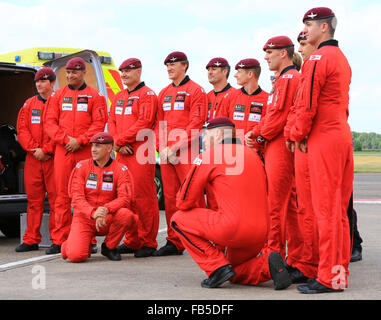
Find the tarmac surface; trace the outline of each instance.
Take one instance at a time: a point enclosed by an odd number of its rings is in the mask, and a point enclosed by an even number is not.
[[[381,204],[355,201],[355,206],[358,216],[358,226],[363,242],[363,260],[350,265],[349,287],[342,293],[311,295],[304,295],[298,292],[295,283],[285,290],[274,291],[272,280],[257,286],[249,286],[226,283],[219,289],[201,289],[200,282],[206,277],[187,252],[180,256],[136,258],[132,255],[123,255],[121,262],[113,262],[100,255],[100,249],[84,263],[76,264],[63,260],[60,255],[50,256],[45,255],[44,249],[26,253],[17,253],[13,250],[19,243],[20,239],[9,239],[0,234],[0,300],[52,300],[149,300],[154,307],[154,300],[231,300],[332,300],[381,300]],[[354,199],[381,199],[381,174],[356,174],[354,184]],[[166,228],[164,211],[161,211],[158,239],[159,247],[165,244]],[[99,236],[98,241],[99,249],[103,238]]]

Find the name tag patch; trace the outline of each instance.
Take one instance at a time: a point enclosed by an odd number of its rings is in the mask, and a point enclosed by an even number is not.
[[[184,103],[182,102],[175,102],[174,105],[174,110],[184,110]]]
[[[163,107],[163,111],[170,111],[171,109],[171,103],[164,103],[162,107]]]
[[[86,188],[91,189],[96,189],[97,187],[97,181],[89,180],[87,180],[86,187]]]
[[[31,119],[31,123],[34,124],[39,124],[40,122],[40,118],[42,117],[38,116],[32,116]]]
[[[77,111],[81,111],[86,112],[88,111],[88,104],[77,104]]]
[[[245,117],[245,113],[239,112],[234,112],[233,115],[233,120],[238,120],[243,121]]]
[[[73,107],[73,105],[69,103],[63,103],[62,106],[62,111],[72,111]]]
[[[123,111],[123,108],[121,107],[115,107],[115,114],[120,115],[122,115]]]
[[[256,122],[260,122],[261,116],[260,114],[250,113],[249,118],[248,120],[251,121]]]
[[[102,190],[105,191],[112,191],[113,189],[113,183],[105,182],[103,182],[102,185]]]
[[[127,115],[131,115],[132,113],[132,107],[126,107],[125,110],[124,114]]]

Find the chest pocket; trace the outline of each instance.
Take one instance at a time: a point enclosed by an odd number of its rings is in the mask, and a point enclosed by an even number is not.
[[[186,94],[180,94],[178,93],[175,98],[174,105],[173,103],[173,108],[174,110],[183,111],[185,110],[185,108]]]
[[[93,190],[97,189],[97,183],[98,175],[93,173],[89,173],[86,183],[86,188],[89,189],[93,189]]]
[[[40,124],[41,122],[41,110],[39,109],[32,109],[31,116],[31,123],[34,124]]]
[[[102,188],[100,188],[104,191],[112,191],[113,189],[113,172],[105,172],[103,173],[102,184]]]
[[[84,112],[88,112],[89,106],[89,98],[86,96],[78,96],[77,101],[77,111]]]

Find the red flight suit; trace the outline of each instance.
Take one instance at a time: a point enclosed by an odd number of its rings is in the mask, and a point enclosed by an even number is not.
[[[231,264],[237,274],[233,280],[243,275],[239,271],[241,265],[245,265],[246,261],[256,257],[263,247],[266,241],[268,229],[268,213],[266,177],[263,164],[256,152],[249,148],[240,144],[240,140],[227,139],[201,154],[196,159],[178,193],[177,198],[177,206],[180,211],[176,212],[171,221],[172,226],[177,232],[184,246],[198,265],[208,276],[221,266]],[[218,205],[218,211],[198,207],[197,201],[202,194],[205,188],[210,188],[216,197]],[[216,246],[214,244],[226,247],[226,254]]]
[[[311,193],[310,176],[308,168],[308,154],[302,152],[295,146],[294,157],[294,162],[295,182],[297,195],[298,209],[298,219],[299,229],[295,222],[292,230],[287,230],[288,238],[288,251],[287,264],[300,270],[307,278],[317,278],[318,256],[318,234],[316,220],[312,205]],[[302,92],[300,83],[294,104],[291,108],[288,116],[287,123],[284,129],[285,140],[290,142],[290,130],[294,124],[297,112],[296,109],[300,107],[301,95]],[[290,240],[295,238],[302,241],[302,245],[296,250],[290,252],[289,244]],[[290,226],[289,223],[286,228]]]
[[[227,84],[221,91],[217,92],[213,90],[212,90],[207,94],[208,108],[207,115],[207,119],[205,120],[214,119],[218,113],[218,109],[220,108],[222,99],[223,99],[226,94],[231,91],[236,90],[229,84]]]
[[[117,152],[117,160],[126,165],[133,176],[135,195],[132,206],[133,210],[139,217],[139,233],[140,243],[131,243],[132,239],[127,233],[124,242],[126,246],[132,249],[139,249],[143,246],[157,249],[157,243],[156,239],[159,223],[159,211],[156,190],[154,182],[155,172],[155,139],[153,131],[153,126],[157,109],[157,97],[155,93],[142,82],[133,91],[123,90],[117,94],[111,107],[108,120],[108,130],[114,138],[115,145],[120,146],[130,144],[134,151],[134,155],[123,155]],[[142,139],[148,134],[148,138]]]
[[[73,262],[81,262],[87,259],[91,252],[91,239],[95,236],[102,236],[106,235],[104,242],[109,249],[115,249],[122,239],[126,231],[130,229],[130,236],[138,237],[137,224],[138,217],[129,209],[134,192],[132,178],[127,167],[120,163],[111,159],[102,169],[91,159],[87,159],[79,162],[74,168],[70,177],[68,193],[72,200],[72,205],[74,209],[74,214],[68,239],[62,244],[61,253],[63,259],[68,259]],[[106,220],[107,225],[98,232],[95,226],[96,220],[92,218],[95,211],[100,206],[106,207],[109,211]]]
[[[279,252],[283,258],[285,254],[286,236],[286,231],[285,231],[287,215],[289,213],[294,221],[297,221],[297,214],[295,198],[295,191],[293,188],[294,181],[293,156],[286,147],[283,131],[286,124],[288,115],[295,98],[296,92],[299,82],[300,75],[294,66],[290,66],[283,69],[274,85],[274,90],[273,95],[269,96],[266,115],[256,129],[258,134],[258,138],[254,144],[254,148],[259,149],[264,146],[257,143],[260,136],[266,143],[264,156],[265,160],[265,166],[268,182],[268,194],[270,221],[270,230],[268,240],[268,245],[271,250]]]
[[[221,102],[220,110],[217,110],[216,116],[224,116],[230,118],[234,122],[236,131],[239,129],[243,129],[245,134],[256,127],[264,117],[266,113],[269,94],[261,89],[260,87],[254,92],[252,94],[248,94],[243,87],[240,89],[236,89],[231,91],[225,95]]]
[[[74,90],[69,84],[55,91],[48,101],[45,130],[49,136],[56,144],[54,166],[57,194],[55,207],[56,223],[55,229],[57,234],[54,244],[60,245],[66,240],[69,233],[72,216],[70,204],[70,200],[68,196],[68,183],[71,172],[77,162],[91,157],[91,149],[89,141],[93,135],[104,130],[107,120],[107,106],[105,98],[97,91],[84,83],[78,90]],[[69,141],[68,135],[75,138],[82,147],[74,153],[66,151],[65,146]]]
[[[27,209],[27,227],[23,239],[24,243],[30,245],[41,242],[41,237],[40,228],[43,215],[45,195],[47,192],[50,207],[49,228],[51,241],[55,241],[54,223],[55,225],[55,203],[56,195],[53,162],[54,164],[54,143],[44,131],[46,110],[46,102],[39,94],[25,101],[24,105],[19,112],[17,122],[17,135],[19,143],[27,152],[24,169],[24,184],[28,200]],[[30,149],[41,148],[44,154],[52,156],[48,161],[39,161],[33,156],[34,152]]]
[[[158,108],[156,118],[155,132],[157,142],[156,146],[159,152],[168,145],[174,153],[176,150],[180,161],[174,165],[170,163],[161,163],[160,167],[163,183],[163,189],[165,201],[165,207],[168,230],[167,240],[171,241],[176,247],[179,252],[183,252],[184,248],[180,240],[170,225],[170,219],[177,210],[176,205],[176,196],[181,184],[185,178],[192,163],[194,158],[199,154],[199,135],[206,117],[207,103],[207,99],[206,94],[202,87],[191,80],[187,75],[182,82],[177,86],[172,83],[163,89],[158,96]],[[203,195],[200,199],[200,207],[205,201]],[[179,137],[175,137],[176,133],[180,133],[180,130],[184,134]]]
[[[336,40],[330,40],[320,44],[318,48],[304,64],[301,91],[302,107],[297,109],[297,115],[294,125],[290,131],[290,140],[295,141],[301,141],[308,137],[308,165],[311,183],[312,206],[316,217],[319,236],[319,260],[317,281],[330,288],[337,289],[342,289],[347,286],[348,269],[351,253],[350,237],[347,210],[353,186],[353,160],[352,137],[348,121],[349,88],[351,80],[351,69],[346,58],[340,49]]]

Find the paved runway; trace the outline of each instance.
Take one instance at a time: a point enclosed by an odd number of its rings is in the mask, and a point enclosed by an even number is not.
[[[153,257],[137,259],[130,255],[124,255],[121,262],[110,262],[99,253],[94,255],[85,263],[75,264],[62,260],[59,255],[55,257],[46,256],[42,250],[26,253],[15,253],[14,249],[18,243],[19,239],[10,239],[0,236],[0,299],[107,299],[166,300],[275,300],[294,299],[298,300],[329,299],[361,300],[366,299],[381,299],[381,204],[365,204],[361,202],[354,204],[358,215],[358,227],[363,240],[363,261],[350,264],[349,288],[342,293],[313,295],[304,295],[299,293],[294,284],[284,291],[275,291],[271,281],[255,286],[237,285],[226,283],[219,289],[202,289],[200,283],[206,276],[186,252],[183,256],[161,257]],[[354,199],[381,199],[381,174],[356,174],[354,185]],[[159,247],[165,243],[165,212],[161,212],[160,232],[158,236]],[[103,238],[98,238],[100,245]]]

